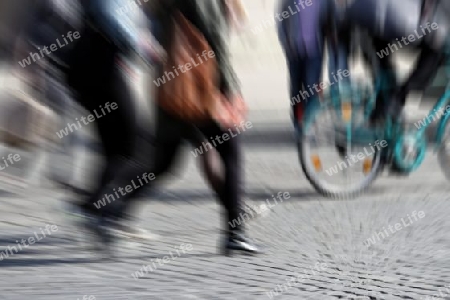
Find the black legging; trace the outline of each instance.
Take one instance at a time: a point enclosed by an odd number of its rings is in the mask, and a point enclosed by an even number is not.
[[[157,119],[158,123],[155,136],[150,139],[144,137],[140,138],[137,149],[132,161],[125,165],[112,182],[100,192],[94,195],[91,199],[94,203],[107,194],[113,194],[113,189],[124,188],[133,181],[137,182],[138,176],[142,177],[143,173],[154,174],[155,180],[151,181],[139,188],[135,189],[112,202],[107,204],[102,210],[105,215],[113,215],[119,219],[130,214],[130,210],[142,192],[152,187],[155,181],[159,179],[171,169],[177,159],[177,155],[183,140],[198,140],[197,132],[201,132],[208,140],[230,132],[222,130],[217,124],[212,122],[204,126],[196,127],[179,120],[158,109]],[[239,217],[241,196],[241,157],[239,143],[239,135],[221,143],[216,142],[216,149],[221,157],[225,172],[225,179],[221,189],[216,191],[220,202],[227,212],[227,222],[231,222]],[[239,229],[228,224],[228,230]]]

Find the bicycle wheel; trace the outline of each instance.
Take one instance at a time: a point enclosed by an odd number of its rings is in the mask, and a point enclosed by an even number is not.
[[[308,180],[318,192],[325,196],[335,198],[353,198],[366,190],[376,178],[382,168],[380,139],[377,143],[377,134],[368,128],[364,128],[364,105],[350,97],[350,101],[345,102],[341,100],[334,104],[330,101],[324,104],[309,107],[305,124],[298,141],[299,159],[304,173]]]

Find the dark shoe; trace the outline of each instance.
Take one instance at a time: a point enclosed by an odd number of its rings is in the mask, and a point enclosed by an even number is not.
[[[258,254],[262,252],[251,240],[245,237],[243,233],[236,231],[232,231],[228,236],[225,241],[224,245],[222,247],[222,254],[226,256],[231,256],[233,251],[241,251],[248,254]]]

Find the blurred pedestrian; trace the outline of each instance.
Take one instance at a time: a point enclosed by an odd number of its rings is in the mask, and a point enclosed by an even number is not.
[[[229,128],[243,119],[243,106],[238,84],[230,63],[225,37],[227,29],[226,8],[223,1],[215,0],[206,1],[184,0],[170,0],[168,1],[157,1],[160,5],[154,8],[162,29],[159,40],[166,51],[169,59],[158,74],[162,77],[173,68],[169,65],[171,61],[175,61],[180,57],[171,57],[172,49],[179,49],[178,55],[184,52],[176,42],[191,43],[193,47],[200,47],[197,43],[202,35],[206,41],[206,45],[212,49],[215,59],[203,63],[173,78],[158,88],[157,125],[153,143],[154,147],[153,157],[149,163],[146,152],[143,157],[135,155],[135,165],[129,164],[119,172],[112,182],[90,199],[93,206],[103,195],[110,195],[116,188],[125,186],[143,174],[152,174],[154,179],[158,179],[172,168],[183,140],[195,139],[199,131],[208,140],[229,132]],[[244,224],[237,225],[232,221],[239,219],[241,210],[241,150],[238,136],[215,146],[222,160],[225,176],[223,187],[217,191],[219,200],[227,212],[226,221],[227,236],[221,248],[227,255],[232,249],[254,253],[260,251],[244,234]],[[108,218],[121,218],[128,213],[144,189],[140,188],[131,191],[103,207],[103,221],[107,223]],[[198,99],[207,102],[215,107],[202,123],[184,119],[181,115],[194,111],[187,100],[191,93],[204,91],[198,86],[204,86],[209,99]],[[191,91],[174,100],[182,100],[186,98],[186,107],[175,110],[171,109],[173,102],[164,102],[165,97],[174,96],[166,93],[171,87],[175,94],[180,87],[180,82],[192,80]],[[217,60],[218,82],[211,78],[201,78],[200,70],[206,71],[215,65]],[[195,29],[187,36],[181,36],[179,31],[191,26]],[[186,26],[176,27],[173,20],[185,19]],[[154,180],[145,183],[146,188],[153,186]],[[197,75],[201,81],[196,82]],[[211,77],[217,76],[213,72]]]
[[[278,36],[286,57],[290,80],[290,93],[292,109],[292,117],[295,129],[301,129],[301,124],[306,106],[318,101],[319,91],[313,88],[314,83],[318,85],[321,77],[324,50],[325,34],[329,29],[327,22],[332,15],[332,8],[331,1],[323,0],[315,0],[302,2],[302,7],[294,0],[280,0],[278,11],[281,13],[286,12],[291,12],[291,16],[278,22]]]
[[[94,124],[103,147],[105,163],[101,171],[100,179],[89,196],[79,202],[79,207],[85,218],[86,228],[98,235],[103,240],[109,238],[99,223],[102,212],[92,205],[91,197],[96,197],[101,189],[113,179],[122,167],[129,162],[130,158],[137,152],[142,151],[149,155],[144,149],[137,148],[139,139],[149,139],[148,128],[144,128],[139,122],[136,104],[129,87],[123,74],[123,57],[130,58],[136,54],[148,63],[157,57],[155,44],[152,44],[151,34],[148,30],[145,17],[139,8],[130,10],[123,14],[122,8],[130,3],[125,0],[80,0],[84,12],[83,17],[84,28],[71,54],[67,79],[69,86],[73,89],[76,101],[93,115],[98,116],[98,112],[114,105],[115,109],[102,116],[96,118]],[[115,224],[117,229],[130,234],[145,235],[146,233],[135,227],[129,226],[128,220],[120,220]]]
[[[72,119],[73,103],[69,92],[65,85],[65,75],[68,69],[68,58],[76,40],[71,35],[71,42],[64,43],[65,35],[70,35],[81,30],[81,10],[78,0],[43,0],[41,1],[30,1],[27,6],[28,18],[22,22],[22,28],[15,43],[14,63],[13,68],[14,72],[26,81],[33,96],[54,111],[59,117],[60,123],[59,127],[63,128]],[[63,152],[73,161],[75,150],[75,142],[79,133],[75,132],[61,141]],[[70,168],[64,180],[55,175],[51,178],[71,185],[75,179],[75,168]],[[55,46],[61,41],[63,46],[55,51],[49,51],[51,45]],[[59,163],[57,167],[63,165]]]

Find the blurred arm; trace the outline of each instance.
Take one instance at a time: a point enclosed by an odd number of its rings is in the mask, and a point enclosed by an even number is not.
[[[151,35],[147,27],[146,18],[140,7],[135,7],[134,2],[127,0],[96,0],[90,2],[89,10],[91,14],[91,20],[93,20],[102,32],[106,34],[108,39],[112,41],[116,46],[124,52],[135,52],[148,63],[151,61],[148,50],[150,43],[156,45],[155,39],[151,39]]]

